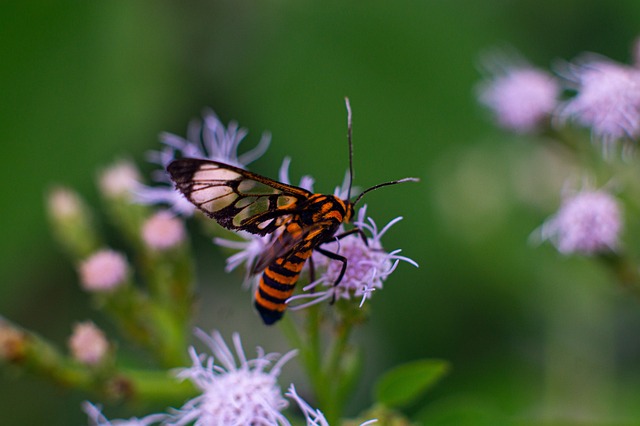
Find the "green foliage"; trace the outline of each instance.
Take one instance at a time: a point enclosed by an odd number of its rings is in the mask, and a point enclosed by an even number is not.
[[[449,363],[443,360],[427,359],[423,359],[399,365],[384,373],[378,380],[374,389],[375,398],[376,402],[392,408],[402,408],[414,402],[437,383],[440,379],[446,375],[449,370]]]
[[[467,398],[459,397],[461,398],[452,398],[430,405],[413,418],[422,425],[453,426],[507,426],[514,425],[514,423],[493,407],[479,401]]]

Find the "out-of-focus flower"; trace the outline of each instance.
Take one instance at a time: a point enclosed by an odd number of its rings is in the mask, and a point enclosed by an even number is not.
[[[567,254],[575,253],[589,255],[617,249],[619,242],[619,235],[623,225],[622,216],[619,204],[613,196],[604,190],[583,190],[565,197],[558,212],[547,220],[540,229],[542,238],[550,240],[557,248],[560,253]]]
[[[97,292],[113,290],[125,282],[128,272],[128,265],[125,256],[112,250],[106,249],[97,252],[82,262],[79,266],[80,281],[83,288],[88,291],[95,291]]]
[[[584,56],[572,64],[567,65],[562,73],[566,78],[570,86],[577,91],[576,95],[561,106],[557,112],[561,123],[570,119],[592,130],[593,135],[601,139],[606,144],[622,139],[634,139],[640,136],[640,69],[620,64],[603,57],[591,54]]]
[[[211,350],[212,355],[198,354],[194,348],[190,347],[190,355],[194,366],[178,371],[177,378],[190,380],[202,393],[185,404],[172,415],[173,419],[166,424],[177,426],[192,424],[196,426],[218,425],[291,425],[281,412],[289,405],[277,383],[277,379],[283,365],[295,355],[296,351],[291,351],[282,356],[273,353],[267,354],[259,347],[256,359],[247,359],[238,334],[232,336],[235,355],[218,332],[208,335],[198,329],[197,335]]]
[[[302,299],[312,299],[308,302],[292,308],[299,309],[326,299],[350,299],[354,297],[362,297],[361,305],[367,299],[371,297],[371,293],[377,289],[381,289],[385,280],[396,268],[400,261],[405,261],[417,267],[417,263],[407,257],[399,255],[400,249],[388,252],[382,248],[381,238],[393,225],[403,218],[398,217],[379,230],[376,224],[371,218],[366,216],[366,205],[358,211],[358,217],[354,225],[370,235],[366,244],[359,234],[349,235],[341,240],[323,245],[323,248],[343,256],[347,259],[347,267],[344,275],[339,285],[335,285],[342,268],[342,262],[329,259],[319,253],[314,253],[313,257],[314,263],[319,269],[324,267],[324,271],[318,279],[304,288],[305,292],[313,288],[314,291],[293,296],[288,300],[291,302]]]
[[[203,158],[221,162],[243,168],[264,154],[270,143],[270,135],[265,132],[256,147],[238,156],[238,147],[247,134],[247,129],[239,128],[238,123],[232,121],[226,128],[212,110],[205,110],[202,121],[194,120],[189,124],[186,139],[169,133],[160,134],[160,140],[166,147],[160,151],[153,151],[149,153],[149,161],[160,165],[161,169],[156,171],[152,177],[160,185],[156,186],[139,186],[135,192],[135,199],[139,202],[145,204],[167,204],[175,213],[185,216],[191,216],[196,208],[184,198],[179,192],[175,190],[166,170],[167,165],[176,158],[183,157]]]
[[[51,190],[47,199],[49,212],[50,212],[52,216],[59,220],[62,220],[76,217],[83,213],[83,204],[76,192],[64,187],[56,187]]]
[[[141,233],[143,240],[147,246],[155,250],[165,250],[177,246],[185,240],[186,234],[185,228],[183,222],[170,211],[160,211],[155,214],[146,220],[142,227]]]
[[[532,67],[523,60],[515,56],[508,58],[503,55],[497,55],[486,59],[484,65],[491,75],[479,86],[478,97],[480,102],[492,110],[499,125],[514,132],[525,133],[536,130],[543,121],[547,119],[556,107],[560,89],[560,85],[552,75],[539,69]]]
[[[101,245],[100,238],[93,223],[91,211],[77,192],[69,188],[61,186],[55,186],[47,193],[47,212],[56,238],[61,245],[71,254],[77,258],[83,258],[91,254]]]
[[[0,360],[12,362],[21,360],[24,355],[26,337],[25,333],[14,327],[1,316],[0,317]]]
[[[89,418],[89,424],[92,426],[149,426],[153,424],[160,424],[167,416],[164,414],[152,414],[140,419],[136,418],[125,419],[109,420],[101,413],[101,409],[87,401],[82,404],[83,409]]]
[[[132,196],[133,192],[141,185],[141,177],[138,170],[132,162],[128,161],[122,160],[105,169],[99,176],[99,186],[103,193],[108,197]]]
[[[79,323],[74,326],[72,335],[69,339],[68,344],[73,358],[84,364],[93,366],[99,364],[107,354],[109,349],[109,344],[103,331],[98,328],[92,321]]]

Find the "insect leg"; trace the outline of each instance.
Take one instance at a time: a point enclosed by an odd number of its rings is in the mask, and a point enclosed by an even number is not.
[[[339,240],[350,235],[355,234],[357,233],[362,239],[364,243],[368,246],[368,239],[366,235],[362,229],[356,227],[356,228],[351,229],[338,235],[333,237],[331,241],[335,240]]]
[[[320,244],[325,244],[331,242],[338,241],[343,238],[352,234],[357,233],[361,238],[366,246],[369,247],[368,240],[368,238],[362,229],[358,228],[354,228],[350,230],[333,237],[332,239]],[[382,248],[373,248],[370,250],[382,252]]]
[[[316,282],[315,281],[315,269],[314,265],[313,258],[311,255],[308,260],[309,264],[309,273],[310,283]],[[315,286],[313,289],[312,287],[312,292],[316,291],[315,290]]]
[[[336,253],[331,252],[321,248],[317,247],[315,250],[327,257],[333,260],[341,261],[342,265],[341,270],[339,274],[337,279],[333,285],[335,288],[342,280],[346,271],[347,265],[347,258]],[[335,292],[332,298],[331,304],[335,303]]]

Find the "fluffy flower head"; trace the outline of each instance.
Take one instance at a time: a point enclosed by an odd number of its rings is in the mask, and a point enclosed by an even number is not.
[[[69,339],[68,343],[71,353],[74,358],[82,363],[89,365],[97,365],[103,360],[109,349],[109,344],[103,331],[98,328],[93,322],[87,321],[88,322],[79,323],[74,326],[72,335]]]
[[[545,72],[520,61],[496,58],[486,65],[492,75],[479,87],[479,101],[492,110],[500,126],[519,133],[525,133],[533,131],[540,125],[542,121],[548,118],[556,106],[560,90],[560,86],[554,77]]]
[[[259,347],[256,359],[247,359],[238,334],[234,334],[232,338],[236,354],[226,345],[219,332],[215,332],[211,335],[198,331],[199,336],[212,352],[212,356],[204,354],[198,354],[193,347],[189,349],[194,366],[181,370],[178,374],[178,378],[190,380],[203,394],[185,403],[175,414],[172,421],[166,424],[177,426],[191,424],[196,426],[225,425],[290,425],[288,421],[281,413],[288,405],[277,383],[277,378],[283,365],[296,354],[294,350],[282,356],[275,354],[267,354]]]
[[[95,253],[85,260],[79,266],[80,281],[83,288],[88,291],[109,291],[114,289],[125,282],[128,272],[128,266],[125,256],[112,250],[105,249]]]
[[[559,251],[564,254],[578,253],[589,255],[616,249],[619,243],[619,236],[622,226],[622,216],[619,205],[613,196],[604,190],[585,190],[565,198],[558,212],[544,223],[541,229],[542,238],[551,240]]]
[[[78,194],[70,189],[63,187],[57,187],[52,189],[48,197],[48,207],[53,217],[60,219],[66,219],[78,217],[82,212],[83,206]]]
[[[111,197],[129,196],[140,185],[141,179],[138,170],[132,162],[128,161],[120,161],[101,172],[99,179],[99,185],[102,191],[106,196]]]
[[[186,233],[184,225],[181,220],[169,211],[160,211],[152,216],[143,224],[141,232],[143,241],[151,248],[158,250],[165,250],[176,246],[183,242],[186,237]]]
[[[613,62],[604,58],[591,55],[569,66],[566,74],[569,81],[576,86],[577,94],[560,108],[559,115],[561,121],[571,119],[583,126],[591,128],[593,134],[601,139],[605,143],[627,138],[634,139],[640,136],[640,70]]]

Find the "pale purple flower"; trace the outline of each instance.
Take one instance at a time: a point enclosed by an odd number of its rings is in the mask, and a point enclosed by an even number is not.
[[[203,393],[187,402],[173,414],[172,419],[167,425],[180,426],[190,424],[197,426],[228,425],[261,425],[287,426],[291,425],[281,412],[289,406],[276,381],[283,365],[295,355],[297,351],[291,351],[282,356],[272,353],[266,355],[261,348],[257,347],[257,358],[247,359],[239,336],[236,332],[232,337],[235,354],[224,341],[219,332],[208,335],[197,329],[197,336],[209,347],[212,355],[198,354],[192,346],[189,351],[193,363],[192,367],[179,370],[176,377],[189,380]]]
[[[339,285],[334,285],[337,280],[342,267],[342,262],[332,260],[315,251],[313,257],[314,263],[318,269],[324,270],[318,279],[304,287],[304,293],[290,297],[289,302],[306,299],[311,301],[292,307],[292,309],[300,309],[327,299],[342,299],[361,298],[361,305],[367,300],[376,289],[381,289],[385,280],[396,268],[401,260],[418,267],[417,263],[407,257],[399,255],[400,249],[388,252],[382,248],[381,238],[393,225],[403,218],[397,217],[380,230],[372,219],[366,216],[366,205],[358,211],[358,218],[353,224],[369,235],[366,244],[359,234],[353,234],[335,242],[324,244],[323,248],[345,257],[348,263],[345,273]]]
[[[80,263],[78,269],[81,285],[85,290],[99,292],[111,291],[123,284],[127,278],[129,269],[127,261],[124,255],[118,252],[108,249],[104,249],[96,252]]]
[[[607,145],[617,140],[626,139],[636,139],[640,134],[640,70],[618,63],[597,55],[586,55],[574,63],[567,65],[563,73],[572,87],[577,91],[576,95],[559,108],[558,115],[561,123],[570,119],[582,126],[590,128],[594,136],[598,137]]]
[[[492,111],[499,125],[505,128],[518,133],[526,133],[536,130],[544,120],[548,119],[555,108],[560,91],[560,85],[553,76],[546,72],[531,66],[517,56],[495,55],[486,59],[484,65],[490,74],[485,81],[480,84],[478,92],[478,100]]]
[[[153,424],[159,424],[166,418],[166,414],[152,414],[140,419],[136,418],[125,419],[109,420],[101,413],[101,409],[87,401],[82,404],[83,409],[89,418],[89,424],[92,426],[149,426]]]
[[[147,219],[142,226],[141,233],[142,238],[147,246],[155,250],[166,250],[177,246],[185,240],[186,236],[186,231],[183,222],[170,211],[159,211]]]
[[[159,138],[165,146],[162,150],[149,152],[149,161],[160,165],[161,169],[156,171],[152,177],[160,185],[151,187],[142,185],[138,187],[135,193],[137,201],[144,204],[168,204],[175,213],[186,216],[192,215],[196,208],[174,189],[166,170],[167,165],[176,158],[185,157],[208,159],[243,168],[263,155],[270,143],[270,134],[264,133],[256,147],[242,154],[238,155],[238,147],[247,134],[247,130],[239,127],[237,122],[231,121],[226,128],[212,110],[205,110],[202,120],[193,120],[188,127],[186,139],[169,133],[162,133]]]
[[[295,401],[304,415],[307,425],[320,426],[329,426],[328,422],[320,410],[312,408],[307,402],[298,395],[293,384],[291,384],[285,396]]]
[[[619,204],[613,196],[604,190],[583,190],[565,197],[558,212],[546,221],[541,228],[541,237],[551,241],[561,253],[566,254],[578,253],[588,255],[615,250],[619,244],[619,235],[623,225],[621,212]]]

